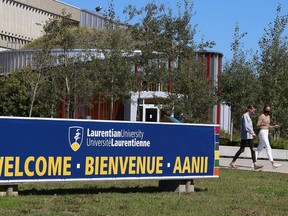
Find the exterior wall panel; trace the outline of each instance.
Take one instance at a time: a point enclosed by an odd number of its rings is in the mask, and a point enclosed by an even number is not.
[[[96,12],[93,12],[85,10],[81,10],[81,13],[80,26],[84,26],[94,28],[100,29],[104,29],[105,25],[104,24],[104,19],[103,15],[100,14]]]
[[[65,8],[67,13],[69,13],[73,16],[70,18],[76,22],[76,23],[80,23],[80,10],[76,8],[57,1],[51,0],[14,0],[16,1],[8,0],[2,0],[0,3],[0,47],[7,49],[18,49],[22,47],[26,44],[41,36],[43,31],[43,26],[48,19],[56,15],[61,15],[63,7]]]

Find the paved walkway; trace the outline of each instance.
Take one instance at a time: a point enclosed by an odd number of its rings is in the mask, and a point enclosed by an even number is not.
[[[287,173],[288,175],[288,162],[287,160],[283,161],[275,161],[278,163],[282,164],[282,166],[278,168],[273,169],[273,168],[270,161],[265,159],[266,160],[259,160],[258,159],[257,164],[265,166],[263,168],[259,169],[259,171],[276,172],[283,173]],[[250,158],[239,158],[235,163],[235,164],[237,167],[237,169],[248,170],[253,170],[251,166],[252,162],[252,159]],[[228,157],[220,157],[220,168],[230,168],[229,165],[230,161],[231,163],[232,158]]]

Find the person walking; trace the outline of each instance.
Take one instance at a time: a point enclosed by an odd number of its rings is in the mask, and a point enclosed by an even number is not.
[[[241,118],[240,130],[241,138],[241,145],[239,149],[236,153],[231,162],[229,165],[229,166],[233,168],[237,168],[237,166],[235,164],[236,161],[240,155],[241,154],[245,151],[245,147],[248,146],[249,146],[253,163],[253,167],[255,170],[258,169],[262,168],[264,166],[258,165],[256,164],[256,160],[254,144],[253,139],[255,137],[257,137],[254,131],[253,126],[252,119],[251,121],[250,115],[253,115],[256,110],[252,105],[249,105],[244,113]]]
[[[264,105],[263,109],[263,113],[258,117],[257,125],[256,126],[260,129],[258,135],[259,140],[259,144],[255,153],[256,155],[256,161],[260,153],[263,149],[265,146],[266,152],[271,163],[273,168],[277,168],[281,166],[281,164],[277,163],[273,160],[272,151],[269,140],[269,129],[272,128],[278,128],[281,126],[277,125],[271,125],[270,122],[270,111],[271,109],[269,105]]]

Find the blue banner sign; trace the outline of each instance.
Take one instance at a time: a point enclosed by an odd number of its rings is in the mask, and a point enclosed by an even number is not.
[[[174,123],[154,123],[111,121],[57,119],[0,117],[0,184],[9,182],[16,183],[40,181],[74,181],[97,180],[134,179],[185,179],[209,177],[219,177],[219,153],[218,149],[219,135],[219,125],[206,125]]]

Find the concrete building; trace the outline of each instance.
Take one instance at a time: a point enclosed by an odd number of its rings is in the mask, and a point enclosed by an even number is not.
[[[20,49],[26,44],[41,36],[43,34],[42,30],[44,25],[46,21],[53,17],[61,14],[64,8],[68,14],[69,12],[72,16],[71,19],[76,23],[80,24],[80,9],[70,5],[65,4],[59,1],[51,0],[4,0],[0,2],[0,49],[0,50],[15,49]]]
[[[63,8],[67,13],[71,14],[71,18],[75,23],[77,25],[82,26],[86,26],[100,29],[104,28],[104,22],[105,20],[102,14],[98,11],[90,11],[85,9],[81,9],[56,0],[2,0],[0,3],[0,51],[14,49],[21,49],[26,44],[40,37],[43,33],[43,26],[49,19],[62,14]]]

